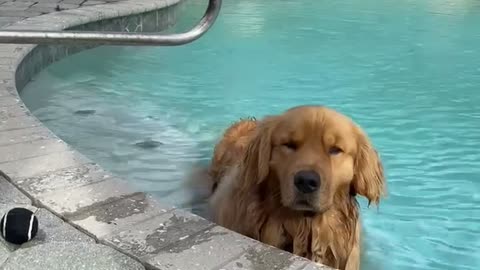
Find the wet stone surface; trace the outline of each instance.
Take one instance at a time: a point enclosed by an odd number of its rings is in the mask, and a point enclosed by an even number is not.
[[[39,209],[34,213],[38,219],[39,224],[39,228],[37,234],[34,239],[22,245],[21,248],[27,248],[46,243],[53,242],[70,242],[75,243],[82,242],[95,243],[94,239],[93,239],[82,233],[70,225],[66,223],[58,217],[54,215],[46,209]]]
[[[21,192],[4,178],[5,177],[0,176],[0,204],[30,204],[31,202],[29,198]]]
[[[37,200],[53,211],[63,216],[73,216],[76,212],[81,212],[98,207],[98,206],[110,203],[131,196],[135,193],[130,185],[125,182],[115,178],[111,178],[106,180],[91,184],[74,188],[45,193],[37,197]]]
[[[36,196],[47,193],[79,187],[103,181],[111,177],[110,173],[106,172],[98,166],[92,163],[88,163],[55,171],[34,177],[24,178],[16,180],[17,185],[30,194]]]
[[[174,210],[165,214],[151,218],[135,225],[134,227],[119,231],[101,238],[101,240],[127,251],[135,256],[139,258],[144,258],[154,256],[163,249],[206,229],[214,225],[208,221],[192,214]]]
[[[138,262],[110,248],[103,245],[91,243],[79,242],[75,243],[71,242],[52,242],[28,248],[19,249],[11,254],[6,262],[0,268],[2,270],[29,270],[34,269],[63,270],[67,269],[72,270],[85,270],[89,269],[102,270],[144,270],[145,268]]]
[[[120,200],[115,201],[109,204],[99,205],[98,207],[87,209],[85,212],[80,210],[76,215],[66,216],[70,221],[99,238],[127,228],[131,228],[137,224],[152,217],[164,214],[173,209],[171,207],[158,203],[158,201],[153,200],[151,196],[144,193],[135,193],[134,195]]]
[[[159,254],[149,258],[147,263],[159,269],[167,269],[169,268],[185,270],[194,269],[215,269],[225,264],[254,247],[259,245],[259,242],[244,237],[238,234],[230,232],[223,228],[215,226],[185,238],[169,246],[162,249]]]
[[[259,246],[250,247],[239,257],[222,267],[222,269],[252,269],[256,270],[265,269],[291,270],[302,269],[308,262],[307,260],[292,255],[292,254],[285,252],[279,252],[278,250],[271,247],[262,245],[257,245]]]

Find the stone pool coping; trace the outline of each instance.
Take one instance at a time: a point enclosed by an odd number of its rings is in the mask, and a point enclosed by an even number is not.
[[[148,194],[138,191],[127,182],[103,169],[65,143],[33,116],[22,102],[18,94],[34,75],[53,62],[69,55],[92,47],[84,46],[68,46],[0,45],[0,172],[13,185],[32,200],[34,206],[44,208],[94,239],[98,243],[111,247],[139,261],[148,269],[329,269],[288,253],[263,244],[216,225],[196,215],[161,203]],[[40,16],[35,16],[3,28],[8,29],[52,30],[75,29],[129,31],[142,31],[146,32],[163,30],[176,21],[171,9],[181,0],[130,0],[57,12]]]

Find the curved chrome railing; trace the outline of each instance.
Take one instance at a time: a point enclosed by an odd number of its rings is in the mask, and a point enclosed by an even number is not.
[[[92,43],[100,45],[112,45],[165,46],[175,46],[187,44],[199,38],[208,31],[215,21],[218,16],[221,6],[222,0],[210,0],[206,12],[200,21],[194,28],[187,32],[176,34],[163,35],[150,33],[130,33],[108,32],[80,31],[30,31],[18,30],[6,31],[0,30],[0,43],[19,44],[41,44]]]

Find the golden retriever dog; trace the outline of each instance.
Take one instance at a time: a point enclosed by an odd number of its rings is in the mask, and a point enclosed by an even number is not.
[[[222,226],[262,242],[334,268],[352,270],[360,268],[360,250],[361,224],[359,218],[359,208],[356,198],[357,194],[366,197],[370,203],[378,204],[385,191],[386,184],[380,159],[365,133],[349,118],[331,109],[321,106],[298,106],[290,109],[279,115],[267,117],[261,120],[249,119],[241,120],[228,128],[215,148],[212,160],[208,172],[213,184],[209,204],[213,221]]]

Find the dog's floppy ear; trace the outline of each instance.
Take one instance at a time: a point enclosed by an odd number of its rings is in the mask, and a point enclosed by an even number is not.
[[[272,148],[272,143],[271,139],[273,131],[277,122],[277,118],[272,116],[264,119],[257,126],[254,136],[247,147],[241,170],[242,170],[243,182],[246,186],[256,185],[264,181],[269,176],[269,166]]]
[[[382,162],[378,154],[372,145],[366,134],[357,126],[357,135],[358,151],[355,160],[355,166],[354,177],[352,183],[352,188],[354,192],[367,198],[370,206],[372,202],[378,205],[379,201],[386,194],[386,186]]]

